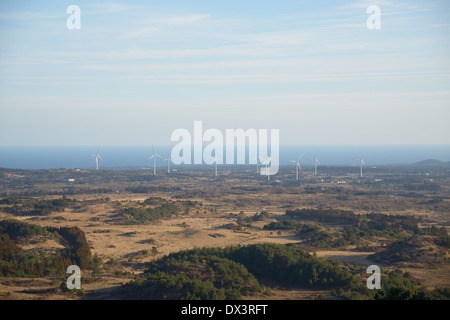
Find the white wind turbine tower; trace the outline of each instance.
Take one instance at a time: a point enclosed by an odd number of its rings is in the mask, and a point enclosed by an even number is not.
[[[215,157],[212,162],[213,163],[215,164],[215,177],[217,177],[217,158]]]
[[[153,172],[155,176],[156,174],[156,158],[158,157],[162,159],[164,159],[161,156],[155,153],[154,147],[152,144],[153,152],[153,153],[151,157],[149,158],[152,159],[153,159]]]
[[[259,168],[260,158],[257,156],[252,159],[255,160],[256,160],[256,172],[259,173]]]
[[[317,153],[314,159],[315,173],[316,176],[317,174],[317,167],[320,163],[318,159],[318,153]]]
[[[165,160],[169,161],[168,162],[168,173],[170,173],[170,164],[172,161],[170,154],[169,152],[168,158],[164,159]]]
[[[366,167],[366,163],[365,165],[363,158],[365,154],[364,153],[361,157],[361,158],[355,160],[361,161],[360,162],[360,178],[364,177],[363,176],[363,164],[365,168]]]
[[[103,160],[99,153],[99,150],[97,150],[96,154],[91,155],[91,157],[95,157],[96,169],[98,172],[98,161],[99,157],[103,162]]]
[[[299,170],[301,170],[300,162],[299,162],[301,159],[303,155],[303,152],[296,161],[292,160],[290,160],[288,161],[296,164],[296,179],[298,182],[299,178]]]
[[[270,176],[269,172],[268,165],[271,161],[271,158],[266,156],[264,156],[265,160],[262,164],[265,165],[266,169],[266,173],[268,181],[270,181]]]

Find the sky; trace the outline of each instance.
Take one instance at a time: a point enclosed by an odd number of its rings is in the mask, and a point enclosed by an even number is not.
[[[193,131],[194,120],[202,121],[204,129],[280,129],[280,144],[324,144],[328,145],[387,144],[450,144],[450,1],[267,1],[261,0],[191,1],[21,1],[1,0],[0,5],[0,146],[96,146],[170,144],[171,133],[180,127]],[[368,5],[379,5],[381,28],[372,30],[367,27]],[[68,29],[66,23],[70,4],[80,7],[80,29]]]

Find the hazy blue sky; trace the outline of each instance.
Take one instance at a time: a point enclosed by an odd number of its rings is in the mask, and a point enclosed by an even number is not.
[[[171,132],[178,127],[192,130],[194,120],[202,120],[204,128],[255,128],[280,129],[280,143],[285,144],[450,144],[450,1],[233,1],[76,1],[1,1],[0,5],[0,145],[136,145],[169,144]],[[66,28],[67,6],[75,4],[81,8],[81,30],[70,30]],[[381,30],[368,30],[366,9],[371,3],[381,7]]]

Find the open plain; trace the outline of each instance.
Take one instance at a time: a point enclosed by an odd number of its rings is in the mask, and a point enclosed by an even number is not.
[[[450,223],[450,176],[449,167],[406,165],[369,167],[361,179],[356,167],[323,167],[317,176],[307,167],[297,182],[292,166],[282,167],[280,173],[269,181],[249,166],[222,167],[217,178],[209,167],[179,167],[169,173],[162,172],[155,175],[147,170],[132,169],[114,170],[0,170],[0,220],[12,219],[45,227],[76,227],[84,232],[95,264],[82,272],[82,292],[75,293],[61,289],[66,278],[60,274],[47,274],[35,277],[4,275],[0,278],[0,299],[120,299],[124,297],[122,289],[126,283],[146,274],[149,263],[179,251],[205,247],[218,248],[267,243],[298,246],[320,260],[329,259],[338,260],[363,281],[368,275],[360,271],[375,263],[387,271],[397,269],[408,272],[419,287],[425,287],[429,290],[450,288],[449,244],[442,244],[432,229],[447,233]],[[331,289],[284,284],[262,277],[256,277],[265,290],[255,293],[243,294],[242,299],[342,299]],[[400,229],[364,229],[361,221],[371,214],[393,217],[410,217],[417,224],[418,230]],[[64,244],[57,238],[34,237],[16,240],[23,252],[30,254],[51,254],[64,248]],[[309,219],[298,215],[306,210],[317,212],[351,212],[359,225],[331,220],[317,220],[313,214]],[[173,205],[176,211],[149,219],[144,213],[154,213],[155,208],[169,208]],[[40,210],[39,203],[60,199],[64,204],[60,207]],[[289,227],[281,223],[288,220]]]

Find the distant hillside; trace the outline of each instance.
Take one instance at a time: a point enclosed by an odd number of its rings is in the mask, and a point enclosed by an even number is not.
[[[420,166],[450,166],[450,161],[447,162],[433,159],[427,159],[419,162],[413,164],[415,165]]]
[[[423,263],[432,265],[437,264],[445,264],[450,261],[449,252],[448,235],[439,237],[427,235],[417,235],[408,240],[396,242],[388,246],[384,250],[369,256],[369,258],[379,262],[390,263],[410,262],[419,263]]]

